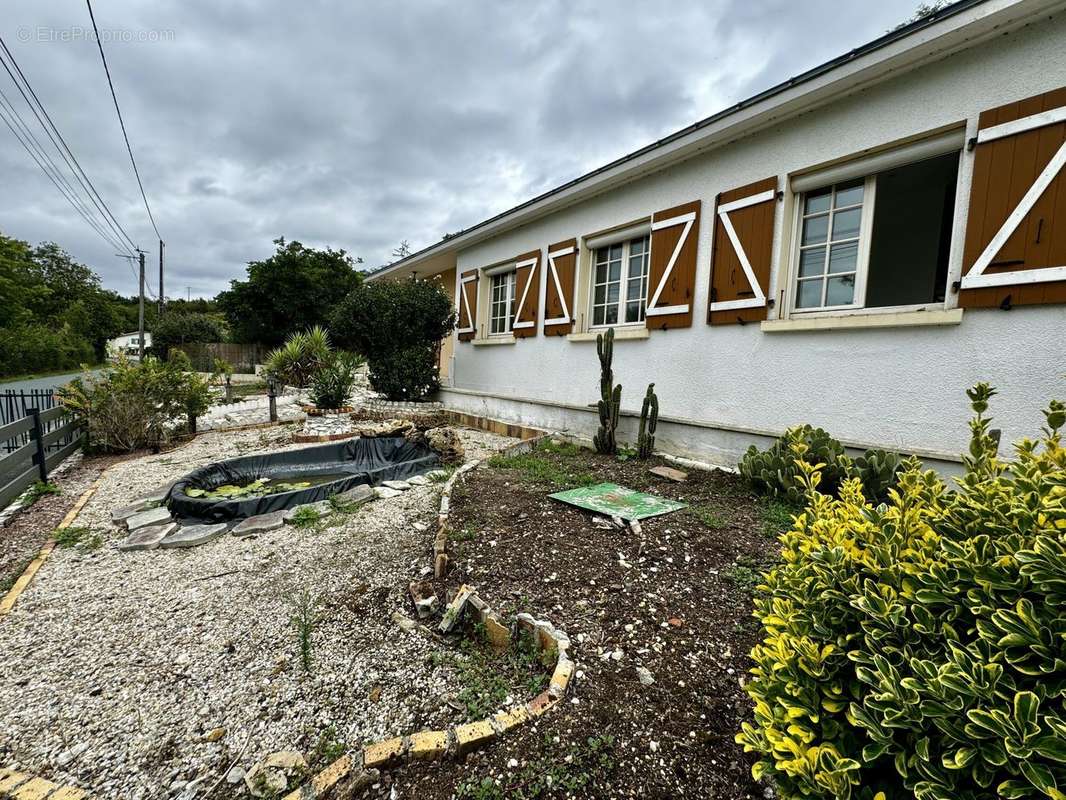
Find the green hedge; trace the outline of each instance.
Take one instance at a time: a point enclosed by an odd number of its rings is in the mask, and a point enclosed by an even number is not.
[[[736,739],[760,757],[753,774],[772,778],[784,798],[827,798],[973,800],[989,798],[1066,798],[1066,454],[1059,431],[1066,420],[1066,406],[1053,400],[1040,440],[1017,443],[1013,462],[1000,462],[985,413],[993,390],[981,384],[969,393],[975,413],[965,475],[956,492],[909,459],[886,505],[871,507],[857,479],[844,480],[838,499],[817,492],[818,469],[802,465],[809,505],[782,539],[782,563],[764,576],[755,602],[764,637],[751,653],[756,665],[746,689],[754,701],[754,722],[746,723]]]

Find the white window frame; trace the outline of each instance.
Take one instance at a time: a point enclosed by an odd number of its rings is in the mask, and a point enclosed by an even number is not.
[[[488,324],[487,328],[489,337],[511,337],[513,333],[513,325],[515,317],[516,285],[517,271],[512,268],[491,273],[488,282]],[[498,303],[495,297],[496,281],[501,278],[506,280],[507,286],[507,297],[504,303],[506,307],[504,316],[500,317],[495,314]],[[501,318],[504,323],[504,330],[493,330],[494,322]]]
[[[647,313],[650,278],[650,259],[651,237],[650,233],[639,233],[630,238],[608,242],[589,249],[588,302],[588,330],[605,330],[609,328],[645,328],[647,323]],[[620,244],[622,247],[619,298],[616,304],[618,309],[618,320],[613,323],[594,324],[597,255],[599,251]],[[632,241],[644,240],[642,285],[643,289],[644,313],[642,320],[625,322],[625,310],[630,300],[628,294],[630,280],[628,270]]]

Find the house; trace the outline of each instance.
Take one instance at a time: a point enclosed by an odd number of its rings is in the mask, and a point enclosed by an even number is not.
[[[661,405],[659,448],[718,464],[735,464],[751,443],[763,447],[790,426],[804,422],[822,426],[851,448],[882,447],[915,454],[943,472],[956,472],[968,440],[966,388],[983,379],[999,388],[992,411],[1005,443],[1039,430],[1046,400],[1066,393],[1066,3],[1047,0],[963,0],[422,250],[376,273],[370,280],[440,279],[456,300],[460,326],[442,350],[442,402],[462,411],[590,437],[597,427],[598,365],[594,344],[597,333],[615,328],[614,378],[623,385],[621,438],[632,442],[644,387],[654,381]]]
[[[138,331],[122,334],[114,338],[108,340],[107,345],[108,358],[114,358],[119,355],[123,355],[135,359],[139,357],[140,347],[140,335]],[[145,332],[144,337],[144,349],[151,348],[151,332]]]

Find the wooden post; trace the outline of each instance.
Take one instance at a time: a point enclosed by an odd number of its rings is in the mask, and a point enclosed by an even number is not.
[[[275,378],[270,377],[267,382],[269,409],[269,420],[273,423],[278,421],[277,408],[276,404],[277,384]]]
[[[35,407],[27,409],[27,413],[33,418],[32,438],[36,441],[36,453],[34,458],[38,467],[39,478],[42,483],[46,483],[48,478],[45,449],[43,442],[44,432],[41,422],[39,409]]]

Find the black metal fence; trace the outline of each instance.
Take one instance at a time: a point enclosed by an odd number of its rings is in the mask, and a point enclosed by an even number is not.
[[[46,482],[51,471],[81,446],[84,435],[84,427],[59,405],[43,411],[35,407],[26,408],[22,418],[0,425],[0,440],[6,444],[17,443],[15,449],[9,449],[4,457],[0,458],[0,508],[4,508],[36,481]]]
[[[8,389],[0,392],[0,425],[7,426],[28,416],[31,409],[37,409],[42,412],[52,410],[60,405],[53,389],[14,390]],[[6,453],[11,453],[23,446],[30,440],[30,432],[24,431],[17,436],[0,440],[0,450]],[[57,418],[46,424],[45,434],[50,433],[63,425],[63,421]],[[70,443],[70,439],[55,442],[50,449],[58,450]]]

